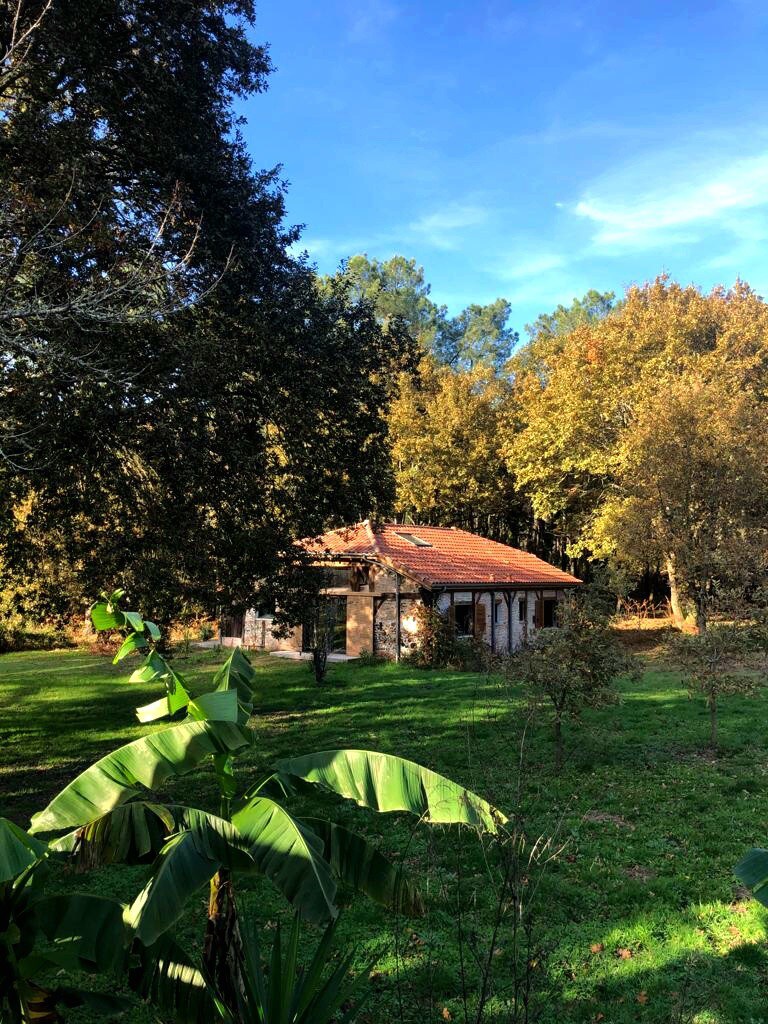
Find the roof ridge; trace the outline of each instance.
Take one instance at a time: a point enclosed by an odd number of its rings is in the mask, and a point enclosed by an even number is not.
[[[368,537],[371,542],[374,551],[377,555],[381,555],[381,551],[375,529],[369,517],[361,523],[364,528]]]

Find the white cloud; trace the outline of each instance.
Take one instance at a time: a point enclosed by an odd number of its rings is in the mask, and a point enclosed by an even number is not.
[[[541,252],[521,256],[517,255],[511,258],[502,258],[487,269],[502,281],[513,281],[523,280],[563,267],[565,260],[561,254],[548,252]]]
[[[702,230],[712,226],[728,230],[737,213],[768,204],[768,152],[723,162],[696,156],[694,152],[679,150],[643,158],[634,165],[605,178],[586,192],[573,208],[575,213],[597,226],[592,241],[601,248],[635,249],[697,241]]]
[[[476,204],[455,202],[449,204],[442,209],[422,216],[408,225],[407,230],[431,246],[441,249],[455,249],[458,244],[457,233],[467,228],[479,226],[487,221],[489,213],[486,208]]]

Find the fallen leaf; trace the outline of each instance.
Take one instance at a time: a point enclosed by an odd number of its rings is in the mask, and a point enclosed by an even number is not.
[[[636,999],[639,1004],[644,1005],[648,1002],[648,996],[646,991],[642,991],[637,994]]]
[[[452,1015],[450,1011],[447,1007],[444,1007],[442,1011],[442,1018],[447,1021],[452,1020]]]
[[[590,947],[590,953],[595,954],[602,952],[605,946],[601,943],[593,943]]]
[[[599,1023],[600,1022],[604,1020],[605,1020],[605,1015],[601,1012],[600,1012],[594,1017],[594,1021]]]
[[[632,957],[632,953],[631,949],[625,948],[617,948],[617,954],[620,959],[629,959]]]
[[[733,936],[740,936],[741,934],[740,930],[738,927],[731,925],[728,929],[729,933]]]

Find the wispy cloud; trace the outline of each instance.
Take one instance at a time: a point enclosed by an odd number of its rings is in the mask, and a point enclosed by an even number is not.
[[[407,230],[427,244],[440,249],[455,249],[459,243],[458,235],[465,229],[479,226],[488,220],[489,212],[487,208],[478,204],[451,202],[441,209],[422,216],[408,224]]]
[[[551,252],[533,252],[527,255],[516,254],[512,257],[503,257],[488,267],[489,272],[493,273],[499,280],[512,282],[522,281],[559,268],[564,265],[565,259],[562,254]]]
[[[592,242],[600,248],[626,250],[696,241],[702,231],[714,227],[728,230],[741,212],[768,204],[768,151],[718,164],[711,159],[699,159],[690,151],[679,150],[644,158],[587,190],[573,208],[574,213],[595,225]]]

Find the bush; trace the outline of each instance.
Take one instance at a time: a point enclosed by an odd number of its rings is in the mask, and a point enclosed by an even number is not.
[[[463,670],[488,671],[492,662],[492,655],[490,649],[483,641],[476,638],[457,638],[451,623],[434,609],[421,605],[415,611],[417,622],[417,634],[420,640],[419,646],[403,658],[406,663],[419,668],[457,668]]]
[[[562,725],[564,720],[577,721],[583,709],[604,707],[619,701],[616,684],[619,677],[626,674],[636,675],[637,667],[632,658],[625,653],[610,627],[600,618],[595,619],[583,602],[572,600],[561,605],[558,612],[558,626],[550,628],[539,629],[528,643],[506,660],[506,673],[510,681],[523,683],[534,706],[549,706],[553,718],[555,745],[555,764],[558,769],[562,764],[564,751]]]

